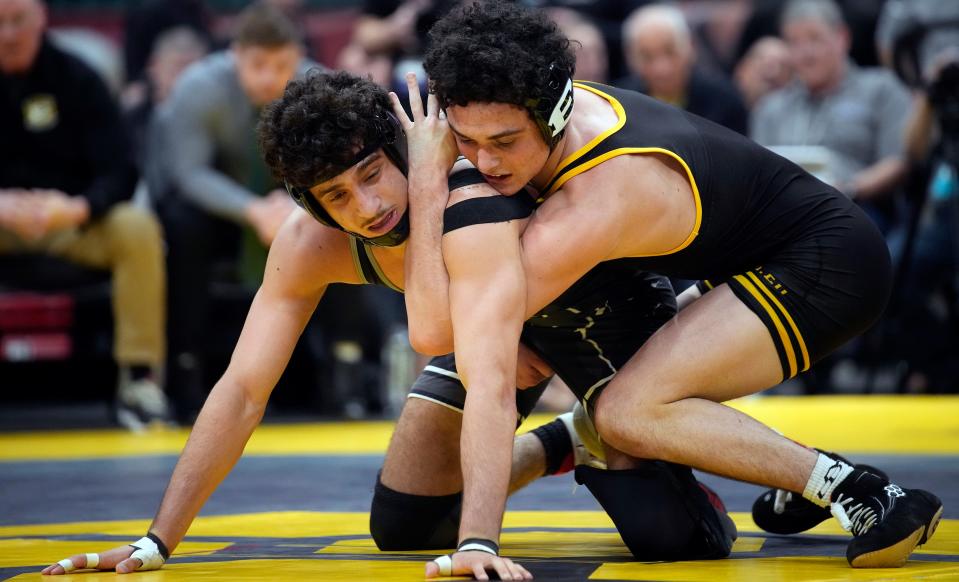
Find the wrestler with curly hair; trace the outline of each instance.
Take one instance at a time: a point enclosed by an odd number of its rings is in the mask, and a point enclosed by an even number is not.
[[[930,538],[942,514],[942,502],[928,491],[903,488],[862,467],[793,442],[722,402],[762,390],[796,375],[869,327],[882,314],[891,286],[890,258],[881,234],[854,202],[788,161],[730,130],[640,94],[590,82],[574,83],[570,44],[544,14],[499,0],[466,3],[434,26],[425,65],[432,93],[425,111],[415,94],[411,99],[412,120],[393,102],[409,139],[411,228],[406,285],[425,296],[407,303],[412,338],[428,338],[414,347],[437,354],[456,344],[458,365],[469,381],[462,450],[465,483],[460,538],[498,543],[509,474],[510,433],[504,419],[509,418],[508,385],[484,380],[495,365],[509,370],[513,354],[479,334],[463,334],[500,315],[488,306],[507,303],[525,306],[516,322],[536,313],[587,272],[603,262],[630,259],[652,272],[702,281],[685,296],[695,300],[604,381],[577,395],[600,432],[610,469],[627,469],[643,459],[673,462],[792,493],[788,496],[770,493],[759,509],[781,531],[799,531],[835,515],[854,536],[846,551],[852,567],[901,566],[916,547]],[[518,246],[505,229],[446,233],[420,227],[450,203],[443,177],[448,157],[444,152],[446,134],[496,191],[517,198],[531,191],[539,205]],[[615,483],[617,470],[578,475],[609,512],[634,555],[648,542],[631,528],[636,520],[624,510],[635,493]],[[430,574],[465,574],[495,558],[476,550],[443,557]],[[469,252],[477,259],[463,266],[449,261]],[[430,315],[450,308],[452,326]],[[786,511],[773,512],[773,499],[787,499]]]
[[[289,359],[297,339],[329,284],[379,284],[404,290],[408,178],[404,138],[385,92],[369,81],[344,73],[314,74],[289,84],[283,97],[264,109],[259,128],[260,143],[268,164],[305,212],[295,212],[282,227],[270,250],[263,283],[254,300],[230,364],[205,403],[146,538],[99,554],[79,554],[46,568],[46,574],[62,574],[78,568],[115,569],[119,572],[160,568],[179,543],[202,505],[236,462],[265,409],[269,395]],[[576,293],[554,304],[526,324],[505,331],[489,320],[484,331],[491,342],[509,343],[516,352],[509,373],[512,429],[529,413],[555,369],[575,390],[583,391],[609,374],[608,363],[624,363],[675,311],[675,297],[667,280],[624,263],[599,267],[576,285]],[[381,550],[451,549],[456,546],[463,484],[459,461],[459,434],[467,395],[451,353],[433,358],[411,388],[374,489],[370,520],[371,535]],[[632,482],[659,488],[651,498],[661,509],[661,518],[677,525],[674,535],[649,555],[652,559],[694,558],[728,554],[732,541],[725,511],[713,504],[687,468],[662,466],[637,474]],[[516,439],[512,490],[546,474],[555,474],[589,461],[569,413]],[[451,175],[445,185],[467,204],[450,210],[446,226],[464,232],[487,227],[520,230],[528,221],[533,201],[500,196],[468,167]],[[518,566],[500,558],[501,577],[525,574]],[[522,305],[503,304],[504,322],[522,310]],[[611,308],[608,317],[592,319],[597,305]],[[494,366],[487,375],[498,378],[503,369]],[[578,331],[588,325],[593,331],[585,336]],[[449,314],[437,310],[436,317],[448,320]],[[456,157],[450,143],[448,164]]]

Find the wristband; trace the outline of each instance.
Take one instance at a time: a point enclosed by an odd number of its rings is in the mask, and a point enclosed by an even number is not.
[[[157,548],[164,560],[165,561],[169,559],[170,553],[168,549],[162,540],[156,535],[152,532],[147,532],[146,537],[153,541],[157,546]]]
[[[460,543],[457,549],[458,552],[467,551],[481,551],[495,556],[499,556],[499,548],[496,542],[487,539],[479,538],[467,538]]]

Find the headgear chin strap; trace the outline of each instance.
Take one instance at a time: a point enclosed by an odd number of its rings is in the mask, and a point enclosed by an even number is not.
[[[404,212],[399,221],[390,231],[377,237],[369,238],[346,230],[335,221],[312,194],[309,188],[300,188],[285,182],[286,189],[296,203],[315,219],[325,225],[342,231],[371,245],[389,247],[401,245],[409,236],[409,223],[408,210]],[[316,179],[316,183],[324,182],[344,172],[381,148],[390,160],[405,176],[408,172],[406,157],[406,145],[399,122],[391,112],[381,112],[383,124],[382,139],[367,143],[348,164],[341,167],[333,168]]]
[[[562,138],[573,109],[573,89],[571,75],[571,71],[564,69],[554,62],[550,64],[546,85],[537,97],[528,98],[525,103],[551,151],[552,151]]]

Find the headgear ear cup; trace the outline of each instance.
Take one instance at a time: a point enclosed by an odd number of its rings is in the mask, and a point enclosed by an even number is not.
[[[555,63],[550,63],[546,84],[539,96],[527,99],[525,104],[542,134],[551,151],[562,137],[572,112],[573,104],[573,89],[571,77],[572,72],[564,69]]]
[[[386,112],[388,129],[387,127],[385,134],[389,136],[383,146],[384,151],[397,167],[402,172],[404,176],[408,175],[408,159],[405,135],[399,121],[392,112]]]
[[[307,212],[310,216],[324,225],[339,228],[338,226],[311,194],[308,189],[294,187],[288,182],[283,182],[287,191],[296,204]]]

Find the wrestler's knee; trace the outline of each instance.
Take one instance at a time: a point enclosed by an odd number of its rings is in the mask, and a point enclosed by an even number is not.
[[[439,496],[425,496],[402,493],[386,486],[377,478],[370,514],[370,532],[378,548],[384,551],[401,551],[454,548],[456,546],[462,498],[462,493]]]
[[[680,560],[720,558],[728,555],[736,536],[735,527],[719,501],[714,504],[687,468],[659,462],[647,462],[634,469],[614,471],[602,470],[587,466],[579,466],[576,470],[576,480],[587,487],[604,508],[616,526],[624,542],[636,558],[642,560]]]
[[[635,398],[624,398],[620,391],[607,389],[600,395],[593,408],[593,418],[596,429],[603,442],[634,457],[645,458],[657,458],[658,427],[667,411],[664,406],[651,400]]]

